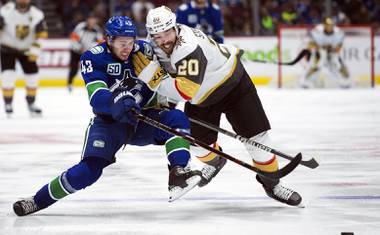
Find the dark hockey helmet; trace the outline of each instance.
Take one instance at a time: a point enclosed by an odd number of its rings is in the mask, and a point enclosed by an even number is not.
[[[135,37],[137,36],[137,31],[136,27],[134,23],[129,17],[125,16],[112,16],[107,22],[105,26],[105,33],[107,37],[112,40],[113,38],[118,36]]]

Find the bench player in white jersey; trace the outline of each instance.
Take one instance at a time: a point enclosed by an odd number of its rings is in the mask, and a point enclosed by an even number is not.
[[[40,39],[47,38],[47,29],[43,12],[30,4],[30,0],[17,0],[14,2],[10,2],[4,5],[0,11],[1,49],[1,68],[2,74],[1,78],[2,84],[3,96],[5,104],[5,111],[10,116],[13,112],[12,103],[16,79],[15,68],[16,60],[18,60],[25,75],[26,89],[26,99],[31,115],[37,115],[41,114],[41,109],[35,106],[35,100],[38,83],[38,69],[36,61],[40,52]]]
[[[322,69],[326,68],[332,77],[338,79],[338,82],[341,87],[347,88],[351,86],[351,82],[349,78],[349,72],[340,55],[344,39],[344,32],[336,26],[334,24],[331,18],[326,17],[323,24],[318,25],[313,29],[311,30],[310,35],[309,49],[314,52],[305,75],[301,78],[301,86],[305,88],[310,88],[314,86]]]
[[[162,6],[149,11],[147,17],[146,26],[152,46],[159,61],[150,61],[140,53],[134,56],[134,64],[139,78],[148,84],[150,88],[175,101],[186,101],[185,112],[190,117],[202,120],[218,126],[223,112],[237,134],[254,140],[263,144],[270,145],[268,133],[270,125],[259,98],[255,87],[240,61],[241,51],[232,45],[219,44],[199,30],[180,24],[176,24],[176,18],[169,8]],[[267,195],[281,202],[294,206],[299,205],[302,199],[298,193],[282,185],[279,180],[273,180],[257,175],[257,179],[263,186]],[[195,152],[199,159],[205,163],[205,167],[202,171],[202,179],[198,186],[204,186],[217,174],[224,165],[226,160],[206,150],[194,147]],[[273,172],[279,168],[276,156],[252,146],[245,145],[253,160],[253,164],[262,171]],[[217,133],[193,123],[191,123],[191,135],[215,148],[220,149],[217,143]],[[163,72],[162,65],[168,73]]]

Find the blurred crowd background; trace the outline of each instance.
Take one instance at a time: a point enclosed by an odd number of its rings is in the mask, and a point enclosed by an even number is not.
[[[278,24],[295,25],[303,24],[303,25],[320,23],[325,16],[330,16],[339,24],[346,25],[369,24],[373,26],[375,34],[380,34],[380,0],[323,0],[319,1],[305,0],[212,0],[211,2],[219,5],[222,10],[223,15],[225,36],[269,35],[276,35]],[[93,14],[98,16],[100,26],[105,22],[110,15],[127,15],[134,19],[139,30],[139,36],[143,37],[147,34],[144,27],[145,23],[145,17],[149,9],[153,8],[157,6],[165,5],[169,7],[174,11],[181,4],[189,1],[183,0],[138,0],[134,1],[128,0],[57,0],[53,1],[47,0],[34,0],[33,3],[45,12],[49,30],[50,37],[68,37],[70,33],[78,22],[85,20],[89,15]],[[8,1],[1,0],[1,5]]]

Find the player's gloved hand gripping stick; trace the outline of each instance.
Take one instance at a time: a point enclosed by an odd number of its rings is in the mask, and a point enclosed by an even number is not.
[[[140,113],[141,109],[139,105],[137,104],[135,99],[133,95],[128,89],[124,88],[118,88],[112,93],[111,106],[111,111],[113,119],[123,123],[127,123],[136,126],[138,121],[135,115],[135,113]]]

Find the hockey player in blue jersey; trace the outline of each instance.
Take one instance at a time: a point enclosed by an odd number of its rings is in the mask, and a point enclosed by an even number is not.
[[[62,173],[49,183],[45,185],[32,197],[19,200],[13,204],[14,212],[19,216],[27,215],[48,207],[66,196],[91,185],[99,179],[104,168],[115,162],[115,153],[125,144],[129,144],[142,146],[150,144],[165,145],[169,166],[169,201],[175,200],[197,185],[201,179],[201,172],[197,170],[192,170],[188,164],[190,159],[189,144],[186,140],[167,133],[136,120],[134,112],[139,112],[178,130],[185,132],[189,130],[189,123],[182,111],[176,110],[164,111],[153,108],[157,96],[145,84],[138,82],[131,60],[131,55],[138,52],[142,52],[147,56],[152,56],[152,50],[147,43],[136,39],[136,27],[129,17],[121,16],[114,16],[107,21],[105,29],[106,35],[106,42],[97,45],[84,53],[81,57],[81,74],[84,79],[88,93],[89,101],[95,115],[91,120],[87,130],[84,148],[81,160],[75,165]]]
[[[190,27],[198,29],[202,31],[207,35],[214,39],[218,43],[224,43],[224,30],[223,19],[220,7],[218,5],[207,0],[193,0],[187,3],[180,5],[176,11],[177,23],[185,24]]]

